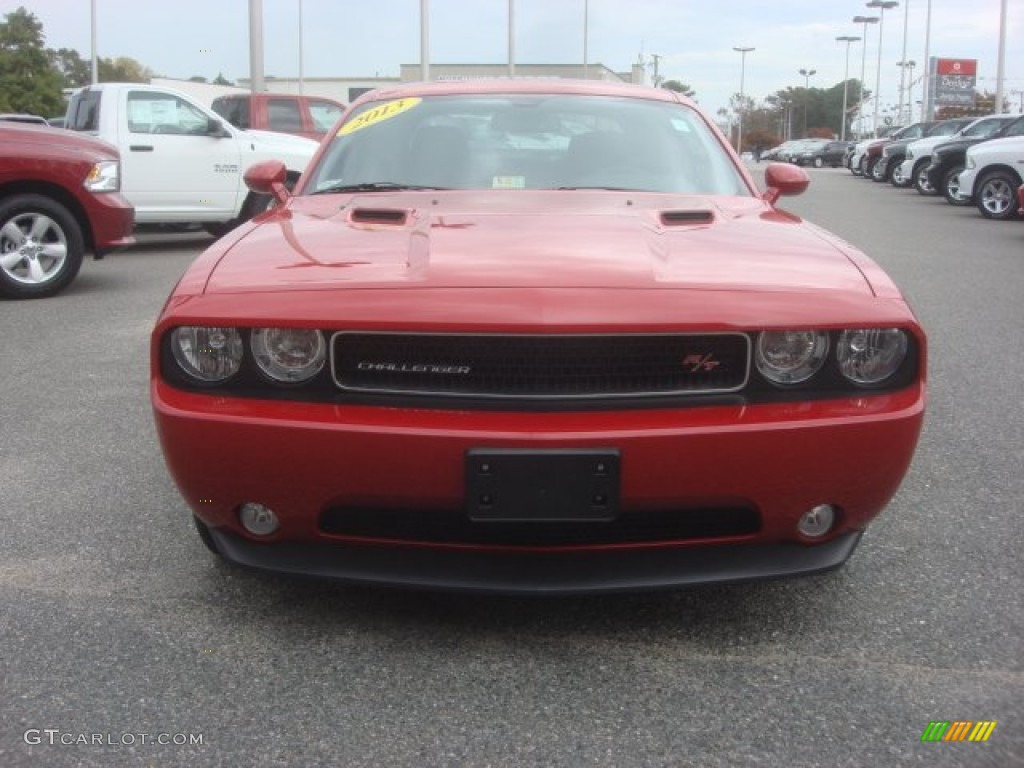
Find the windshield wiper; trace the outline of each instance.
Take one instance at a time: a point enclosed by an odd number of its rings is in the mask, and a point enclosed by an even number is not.
[[[336,184],[317,190],[311,194],[363,192],[421,190],[443,190],[449,188],[434,186],[428,186],[382,181],[380,182],[367,182],[355,184]]]

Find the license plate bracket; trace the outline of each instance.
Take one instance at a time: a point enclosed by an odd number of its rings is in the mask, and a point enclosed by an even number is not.
[[[484,522],[556,522],[611,521],[618,515],[620,491],[620,455],[617,449],[481,449],[467,450],[465,465],[465,482],[467,514],[470,520]]]

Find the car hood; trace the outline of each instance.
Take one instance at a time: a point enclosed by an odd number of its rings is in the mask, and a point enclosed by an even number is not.
[[[228,239],[206,285],[207,293],[377,287],[533,287],[686,288],[712,290],[777,291],[839,291],[871,296],[872,289],[862,270],[878,269],[859,252],[827,232],[771,207],[757,198],[676,196],[589,191],[555,192],[456,192],[302,196]]]
[[[5,143],[36,144],[50,148],[54,148],[112,159],[118,157],[118,149],[112,144],[89,134],[52,127],[23,124],[5,124],[0,127],[0,142]]]
[[[919,158],[924,154],[929,154],[936,146],[949,142],[954,137],[948,136],[936,136],[918,139],[910,143],[908,147],[908,152]]]

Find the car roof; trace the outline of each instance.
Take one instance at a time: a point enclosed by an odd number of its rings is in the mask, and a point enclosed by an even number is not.
[[[559,94],[586,95],[637,98],[694,105],[690,99],[674,91],[626,83],[562,78],[503,78],[497,79],[462,81],[441,81],[410,83],[376,89],[360,97],[353,104],[367,102],[426,96],[467,94]]]

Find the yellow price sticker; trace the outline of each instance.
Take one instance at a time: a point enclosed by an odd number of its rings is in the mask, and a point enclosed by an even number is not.
[[[385,103],[361,113],[344,124],[338,132],[339,136],[349,135],[354,132],[392,118],[418,105],[423,100],[418,97],[399,99]]]

